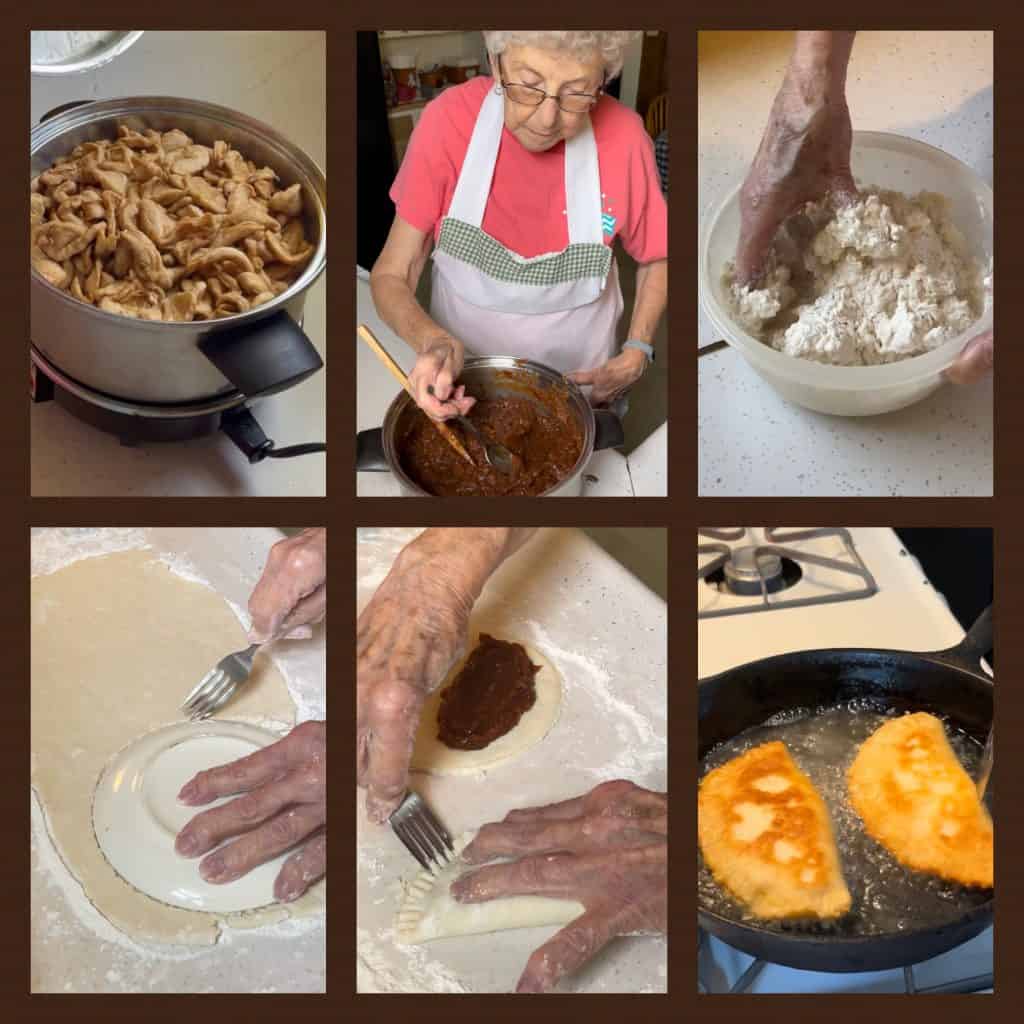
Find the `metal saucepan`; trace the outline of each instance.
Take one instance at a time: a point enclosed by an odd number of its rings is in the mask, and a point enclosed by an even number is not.
[[[986,609],[960,644],[948,650],[926,653],[864,649],[841,649],[794,652],[744,664],[698,682],[698,756],[701,763],[715,747],[787,711],[865,702],[876,708],[929,712],[942,717],[983,746],[993,717],[993,682],[978,665],[981,657],[992,648],[991,609]],[[963,890],[964,896],[901,931],[852,935],[841,930],[786,928],[712,910],[703,898],[698,899],[698,924],[731,946],[761,959],[800,969],[839,972],[883,970],[915,964],[943,953],[973,938],[992,923],[994,899],[991,891]],[[856,884],[856,863],[843,866],[852,890]]]
[[[542,401],[538,396],[550,391],[553,400],[569,402],[583,431],[583,446],[579,459],[570,474],[541,496],[577,496],[582,493],[584,471],[594,451],[622,445],[624,438],[621,420],[611,411],[593,409],[579,387],[557,371],[539,363],[512,357],[488,357],[466,359],[459,382],[466,385],[467,393],[479,398],[503,397],[509,395],[526,396]],[[399,482],[403,494],[411,496],[431,496],[410,479],[401,466],[396,449],[396,438],[403,416],[414,411],[415,403],[405,391],[398,393],[387,411],[382,427],[361,431],[357,436],[357,471],[392,472]]]
[[[214,320],[184,323],[143,320],[109,313],[82,302],[48,283],[34,268],[31,273],[31,341],[38,351],[63,373],[91,390],[128,402],[181,404],[206,401],[235,393],[250,397],[272,394],[298,383],[323,366],[317,351],[300,328],[306,293],[326,267],[326,180],[315,162],[271,127],[236,111],[200,101],[166,97],[135,97],[66,105],[31,130],[31,175],[36,176],[83,141],[116,137],[119,123],[138,130],[178,128],[205,145],[222,138],[253,162],[274,168],[283,187],[299,182],[303,189],[307,236],[316,246],[313,257],[285,293],[247,312]]]

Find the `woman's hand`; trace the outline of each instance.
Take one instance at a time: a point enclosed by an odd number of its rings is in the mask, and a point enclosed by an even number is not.
[[[465,647],[470,612],[490,574],[531,536],[534,528],[434,528],[426,530],[400,553],[391,570],[357,621],[357,782],[367,789],[366,805],[368,817],[376,823],[384,823],[405,796],[407,775],[420,713],[427,696],[438,687]]]
[[[271,548],[264,571],[249,600],[249,610],[252,622],[249,634],[249,643],[265,643],[275,638],[287,635],[298,628],[318,622],[324,617],[326,605],[326,528],[312,528],[277,543]]]
[[[644,373],[648,362],[644,353],[637,349],[628,348],[600,366],[590,371],[578,371],[568,374],[569,379],[580,385],[591,385],[590,401],[592,405],[604,405],[613,401],[628,391]]]
[[[992,372],[994,361],[993,329],[989,330],[971,339],[954,362],[945,372],[948,379],[957,384],[973,383]]]
[[[234,762],[199,773],[183,787],[177,798],[186,805],[197,806],[228,795],[241,794],[237,799],[194,816],[177,836],[174,846],[179,854],[188,857],[202,856],[228,838],[239,837],[208,855],[199,863],[199,873],[207,882],[219,884],[236,880],[255,867],[302,843],[302,847],[283,863],[274,884],[274,898],[284,901],[295,900],[326,872],[326,722],[307,721],[294,728],[285,738]]]
[[[624,780],[600,784],[584,796],[553,805],[510,812],[501,823],[485,825],[462,855],[469,863],[483,863],[498,857],[514,857],[519,859],[466,872],[451,885],[452,895],[461,902],[473,903],[511,896],[539,895],[581,902],[586,910],[532,954],[517,986],[517,992],[544,992],[554,988],[561,978],[585,964],[615,936],[640,933],[664,933],[667,929],[667,794],[652,792]]]
[[[854,32],[798,32],[796,46],[782,86],[776,97],[763,138],[740,194],[741,226],[736,258],[736,277],[739,284],[750,284],[763,274],[772,242],[779,226],[807,202],[831,195],[839,202],[850,202],[858,196],[850,166],[852,127],[845,95],[846,73]]]
[[[455,381],[461,372],[464,360],[464,347],[458,340],[446,335],[432,341],[420,351],[409,378],[417,404],[428,415],[436,420],[443,420],[456,415],[465,415],[475,403],[475,398],[465,395],[464,386],[453,387]]]

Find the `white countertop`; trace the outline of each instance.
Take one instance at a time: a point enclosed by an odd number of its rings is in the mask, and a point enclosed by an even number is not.
[[[322,167],[326,168],[326,38],[324,32],[146,32],[132,48],[98,71],[71,76],[35,77],[31,83],[32,124],[50,109],[71,100],[147,94],[195,97],[239,110],[278,127]],[[222,433],[194,441],[134,448],[123,448],[115,438],[81,422],[52,402],[31,406],[32,496],[324,496],[326,456],[317,454],[284,460],[267,460],[253,467]],[[253,410],[265,433],[279,445],[326,441],[325,368],[297,387],[256,404]],[[307,292],[304,329],[326,363],[326,288],[324,276]]]
[[[613,448],[595,452],[586,468],[583,496],[628,497],[666,494],[667,425],[663,425],[627,458]],[[357,393],[356,398],[357,431],[380,427],[390,404],[400,387],[367,345],[356,336]],[[365,270],[357,269],[357,322],[366,324],[407,374],[411,371],[415,361],[414,353],[379,317],[374,306]],[[363,472],[357,474],[357,496],[400,496],[399,484],[390,473]],[[633,475],[633,461],[642,450],[640,471]]]
[[[649,789],[664,791],[667,785],[667,624],[665,603],[579,529],[544,529],[498,569],[486,585],[470,616],[471,643],[479,630],[529,644],[548,659],[563,679],[563,703],[557,723],[542,741],[516,759],[472,776],[431,776],[417,771],[412,782],[453,834],[502,818],[511,809],[549,803],[583,794],[602,781],[623,777]],[[557,931],[556,927],[510,930],[501,933],[447,938],[415,947],[395,945],[392,931],[398,880],[415,874],[415,863],[390,830],[366,822],[361,793],[356,808],[357,879],[358,991],[511,992],[531,952]],[[562,992],[666,992],[667,946],[662,936],[616,938],[593,962],[558,986]],[[420,531],[416,529],[367,528],[357,531],[357,609],[365,607],[403,547]]]
[[[929,398],[905,410],[868,418],[829,417],[785,402],[734,350],[725,349],[698,359],[699,441],[699,495],[708,496],[870,495],[992,495],[993,390],[991,378],[968,387],[945,386]],[[937,146],[968,164],[988,182],[992,182],[993,57],[991,32],[860,32],[855,42],[848,75],[847,96],[855,129],[896,132]],[[706,33],[699,55],[699,216],[746,176],[789,56],[792,34],[787,32]],[[720,339],[701,310],[698,321],[698,346]],[[728,51],[719,37],[730,35]]]

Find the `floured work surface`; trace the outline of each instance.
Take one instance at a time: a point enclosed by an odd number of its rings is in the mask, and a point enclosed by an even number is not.
[[[234,929],[255,928],[323,911],[323,885],[296,903],[225,918],[169,907],[138,892],[118,877],[96,846],[91,817],[93,790],[106,761],[142,734],[182,719],[178,708],[184,695],[225,653],[245,647],[245,633],[230,607],[214,590],[176,575],[154,552],[134,550],[83,560],[32,581],[32,779],[35,820],[46,827],[36,838],[36,861],[51,865],[51,874],[69,873],[74,883],[61,882],[69,903],[76,901],[78,885],[95,913],[116,927],[124,941],[138,950],[148,945],[187,956],[189,947],[210,946]],[[262,725],[283,733],[294,721],[295,708],[281,675],[264,659],[258,659],[252,680],[223,717]],[[46,909],[54,927],[74,927],[58,911]],[[33,891],[33,905],[45,905],[50,901]]]
[[[412,774],[412,782],[455,836],[502,817],[511,809],[546,804],[582,795],[601,782],[622,777],[659,792],[667,788],[665,604],[584,535],[576,530],[543,529],[490,579],[469,622],[471,646],[481,632],[524,644],[531,656],[540,655],[560,677],[563,692],[558,719],[542,740],[508,760],[465,775]],[[361,792],[357,800],[357,989],[366,992],[511,992],[532,951],[558,930],[556,925],[439,939],[419,945],[396,945],[394,926],[403,886],[417,878],[419,867],[388,829],[366,823]],[[557,986],[559,992],[662,992],[667,990],[667,940],[656,935],[616,939],[586,967]],[[365,608],[401,548],[420,531],[413,529],[365,529],[359,531],[357,605]]]

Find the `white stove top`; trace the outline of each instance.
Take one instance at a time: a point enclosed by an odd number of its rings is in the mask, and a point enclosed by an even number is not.
[[[942,594],[933,588],[916,559],[904,549],[895,532],[888,528],[847,528],[855,548],[878,588],[873,595],[853,600],[809,606],[783,607],[698,619],[698,678],[703,678],[756,659],[797,650],[839,647],[873,647],[920,651],[939,650],[956,645],[965,635]],[[758,977],[752,992],[904,992],[906,980],[902,970],[852,974],[834,974],[797,970],[768,963]],[[942,956],[913,968],[913,981],[919,990],[993,972],[993,931],[991,927],[976,938]],[[708,935],[700,958],[701,977],[711,992],[728,992],[755,960]],[[801,579],[788,589],[769,596],[769,602],[832,594],[864,584],[859,578],[804,563]],[[842,541],[835,537],[773,542],[765,536],[764,528],[747,528],[744,539],[721,541],[698,533],[697,545],[724,543],[733,548],[771,543],[821,556],[850,561]],[[703,612],[763,605],[763,598],[725,595],[698,577],[698,611]],[[698,570],[715,556],[698,554]],[[783,534],[800,528],[778,528]]]
[[[807,607],[784,608],[698,620],[698,677],[705,677],[733,666],[767,656],[804,649],[839,647],[877,647],[919,651],[936,650],[955,645],[965,635],[942,595],[932,587],[916,559],[904,550],[896,534],[890,528],[849,528],[853,544],[879,589],[872,597]],[[769,602],[837,593],[842,587],[863,586],[861,580],[826,569],[806,565],[804,574],[794,586],[769,597]],[[698,609],[702,611],[762,603],[762,599],[723,595],[698,578]],[[786,541],[783,546],[833,558],[846,558],[842,542],[835,538],[809,541]],[[766,542],[763,528],[747,528],[746,539],[726,542],[735,547]],[[709,562],[709,555],[698,555],[698,567]],[[698,534],[698,545],[715,542]]]

